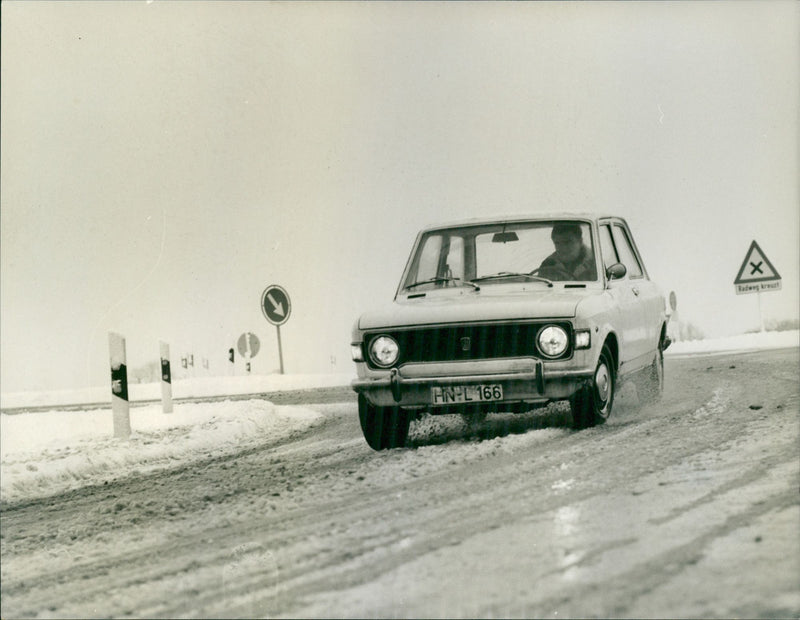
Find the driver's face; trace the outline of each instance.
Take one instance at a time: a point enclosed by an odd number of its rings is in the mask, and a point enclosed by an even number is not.
[[[570,234],[558,234],[553,237],[553,241],[557,256],[561,261],[567,263],[572,262],[578,259],[580,255],[581,245],[581,237]]]

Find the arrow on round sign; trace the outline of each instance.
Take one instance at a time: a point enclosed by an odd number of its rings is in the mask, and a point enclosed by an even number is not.
[[[284,324],[288,320],[292,310],[290,298],[285,289],[277,285],[271,285],[263,291],[261,298],[261,305],[262,311],[266,319],[274,325],[278,326]]]
[[[273,307],[273,310],[280,316],[285,316],[285,312],[283,304],[279,302],[276,302],[274,298],[271,293],[268,293],[267,297]]]

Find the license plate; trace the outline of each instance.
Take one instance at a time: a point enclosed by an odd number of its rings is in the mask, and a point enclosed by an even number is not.
[[[481,402],[498,401],[503,399],[503,390],[502,385],[496,384],[490,384],[488,385],[471,385],[437,386],[431,388],[431,396],[432,404],[437,405],[470,403],[473,402]]]

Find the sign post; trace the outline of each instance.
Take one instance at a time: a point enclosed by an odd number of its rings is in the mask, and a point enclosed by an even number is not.
[[[669,317],[667,328],[668,335],[673,342],[680,341],[680,318],[677,309],[677,298],[674,290],[670,292],[668,300],[669,307],[668,311]]]
[[[237,348],[240,354],[246,360],[246,372],[249,374],[251,370],[251,358],[256,356],[260,349],[260,342],[258,338],[255,334],[248,332],[241,334],[237,342]]]
[[[287,291],[278,285],[270,285],[263,291],[261,299],[261,309],[267,321],[276,326],[280,368],[280,374],[284,374],[284,370],[280,326],[286,323],[291,313],[291,303]]]
[[[765,327],[761,304],[761,292],[782,290],[782,281],[780,275],[761,249],[755,240],[753,240],[735,279],[736,294],[742,294],[757,293],[760,325],[761,332],[765,332]]]

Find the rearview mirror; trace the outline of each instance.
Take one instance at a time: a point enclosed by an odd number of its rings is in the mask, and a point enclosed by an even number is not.
[[[518,235],[514,232],[498,232],[493,235],[492,239],[492,243],[501,243],[514,242],[519,240]]]
[[[610,280],[620,279],[624,277],[627,273],[627,269],[625,265],[621,263],[615,263],[607,268],[606,271],[607,278]]]

